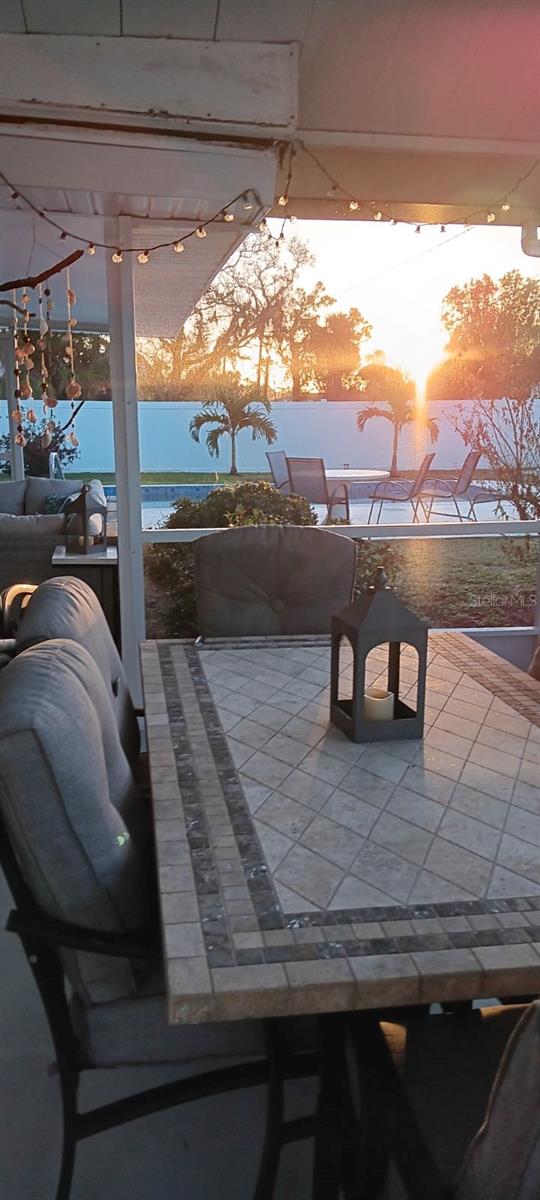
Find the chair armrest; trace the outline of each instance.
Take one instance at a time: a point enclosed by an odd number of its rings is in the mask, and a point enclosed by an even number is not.
[[[40,914],[28,917],[16,910],[11,910],[6,923],[6,929],[30,940],[39,941],[53,945],[116,957],[139,958],[144,959],[162,957],[162,951],[154,937],[136,934],[111,932],[90,929],[54,919]]]

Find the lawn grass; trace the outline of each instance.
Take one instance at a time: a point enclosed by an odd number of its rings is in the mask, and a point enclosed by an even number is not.
[[[142,472],[140,478],[141,484],[215,484],[228,485],[245,480],[261,480],[270,482],[271,478],[270,474],[258,473],[241,473],[237,476],[233,476],[227,473],[203,472]],[[75,471],[66,472],[66,478],[73,478],[82,479],[84,483],[96,477],[96,472],[79,472]],[[116,480],[115,473],[100,472],[99,477],[103,484],[115,484]]]

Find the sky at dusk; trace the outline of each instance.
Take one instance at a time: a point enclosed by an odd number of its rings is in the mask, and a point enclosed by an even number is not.
[[[309,243],[316,259],[316,267],[306,275],[305,283],[313,283],[319,278],[342,310],[355,305],[374,328],[369,350],[383,350],[389,363],[406,369],[414,378],[420,391],[431,368],[443,355],[446,336],[440,320],[442,300],[450,288],[487,273],[496,279],[515,267],[528,276],[540,277],[540,260],[525,255],[521,249],[519,228],[449,227],[447,234],[441,234],[439,226],[422,228],[420,235],[410,226],[359,222],[298,221],[287,228],[286,236],[300,236]],[[280,231],[281,221],[271,221],[270,226],[274,235]]]

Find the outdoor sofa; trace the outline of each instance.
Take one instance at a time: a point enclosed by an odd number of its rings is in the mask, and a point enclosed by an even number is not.
[[[39,583],[51,574],[51,561],[56,545],[65,538],[66,550],[87,552],[91,543],[98,542],[106,546],[107,526],[107,501],[101,482],[96,479],[85,485],[82,480],[29,477],[24,480],[0,483],[0,591],[16,582]]]

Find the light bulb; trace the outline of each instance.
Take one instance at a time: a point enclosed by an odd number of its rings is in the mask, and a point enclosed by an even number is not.
[[[297,222],[297,218],[295,215],[291,215],[289,218],[290,224],[296,224]]]
[[[501,211],[506,213],[510,211],[510,207],[511,207],[508,201],[504,201],[501,205]]]
[[[206,237],[207,235],[206,230],[203,226],[199,226],[196,230],[196,236],[201,239]]]
[[[491,211],[487,213],[486,219],[487,223],[491,224],[492,223],[496,221],[496,216],[495,212]]]
[[[286,206],[288,202],[288,198],[287,195],[283,194],[279,196],[278,201],[278,205],[282,207]]]
[[[359,203],[355,200],[350,200],[348,206],[349,210],[353,212],[358,210],[359,208]]]
[[[117,249],[112,255],[112,261],[115,263],[121,263],[123,260],[123,255],[121,250]]]
[[[231,212],[226,212],[223,218],[225,222],[233,222],[234,220],[234,214]]]
[[[383,214],[381,210],[378,209],[373,212],[373,219],[376,221],[381,221],[383,216]]]
[[[175,242],[173,247],[175,252],[178,254],[182,253],[184,250],[184,245],[182,241],[178,241],[176,242]]]
[[[147,250],[142,250],[137,256],[137,261],[143,265],[149,262],[149,255]]]
[[[96,250],[94,243],[89,243],[88,247],[87,248],[87,254],[91,256],[95,254]]]

